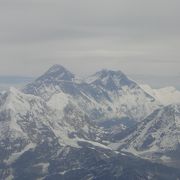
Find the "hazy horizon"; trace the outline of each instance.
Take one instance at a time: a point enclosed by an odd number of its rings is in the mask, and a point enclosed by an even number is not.
[[[32,180],[36,179],[47,180],[61,179],[68,180],[143,180],[147,179],[166,180],[180,180],[180,31],[180,0],[153,0],[149,1],[141,0],[0,0],[0,179],[7,180]]]
[[[176,0],[169,1],[167,0],[153,0],[148,2],[141,0],[112,0],[109,4],[109,0],[87,1],[80,0],[74,1],[68,0],[35,0],[0,0],[0,24],[1,28],[0,35],[0,76],[8,76],[37,77],[54,64],[61,64],[74,73],[83,76],[93,73],[100,69],[105,68],[116,70],[120,69],[135,80],[141,79],[149,85],[162,87],[167,85],[179,87],[178,83],[180,79],[180,69],[180,55],[179,51],[180,41],[180,13],[179,9],[180,5],[180,1]]]
[[[172,86],[180,90],[180,85],[178,84],[180,77],[180,76],[164,76],[158,75],[160,76],[154,75],[156,76],[151,75],[135,74],[126,74],[127,73],[123,71],[123,73],[124,73],[131,79],[135,81],[139,84],[147,84],[153,88],[162,88]],[[0,88],[3,89],[7,89],[12,86],[19,88],[20,88],[33,81],[47,71],[48,69],[43,70],[45,71],[39,72],[40,73],[36,76],[18,76],[14,75],[8,76],[0,76]],[[98,71],[103,70],[101,69],[98,70],[93,72],[88,74],[89,73],[87,73],[83,75],[80,72],[76,74],[75,72],[71,71],[74,74],[80,78],[82,78],[82,79],[95,73]],[[68,70],[69,70],[66,66],[65,68]],[[117,69],[115,70],[119,70],[121,69]],[[116,69],[111,69],[114,70]],[[110,68],[109,70],[111,70]],[[160,82],[162,83],[159,83]]]

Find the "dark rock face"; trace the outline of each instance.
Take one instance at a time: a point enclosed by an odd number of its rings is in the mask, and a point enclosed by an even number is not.
[[[94,149],[87,144],[82,145],[84,148],[79,149],[68,147],[62,148],[54,144],[48,146],[44,143],[39,145],[36,149],[32,151],[28,151],[21,156],[11,167],[13,170],[13,175],[15,180],[26,179],[31,180],[41,178],[47,180],[53,180],[57,179],[72,180],[76,179],[80,180],[84,180],[90,178],[96,180],[112,179],[114,180],[118,179],[127,180],[144,180],[148,179],[157,180],[168,180],[170,179],[175,180],[180,177],[180,172],[175,169],[160,165],[151,163],[147,161],[136,158],[132,156],[117,154],[112,151],[104,149],[98,148]],[[2,167],[1,171],[3,175],[4,174],[10,172],[10,167]],[[1,179],[3,177],[1,174]]]
[[[44,98],[44,99],[48,99],[51,95],[59,91],[61,91],[66,92],[66,93],[75,95],[77,92],[77,90],[73,83],[74,75],[63,67],[64,66],[58,65],[54,65],[45,73],[37,79],[32,83],[27,85],[22,91],[28,94],[32,94],[40,96]]]
[[[134,82],[129,79],[120,71],[113,71],[103,70],[97,73],[87,81],[78,81],[73,74],[60,65],[53,65],[47,72],[32,83],[26,86],[21,92],[14,89],[0,96],[0,179],[31,180],[37,179],[54,180],[60,179],[65,180],[147,180],[151,179],[160,180],[177,180],[180,176],[179,170],[140,159],[130,154],[115,151],[108,147],[107,144],[127,137],[139,128],[142,130],[144,125],[150,122],[159,110],[145,120],[143,126],[138,126],[136,119],[140,119],[153,108],[155,100],[145,92]],[[155,141],[153,136],[148,135],[139,148],[146,149]],[[150,132],[154,132],[163,126],[163,123],[155,123]],[[166,111],[171,117],[174,115],[171,111]],[[59,102],[61,108],[57,107]],[[167,135],[162,133],[161,137]],[[119,131],[122,127],[123,131]],[[164,122],[168,123],[168,120]]]
[[[116,91],[120,89],[121,87],[126,86],[127,86],[132,88],[137,86],[137,84],[129,79],[128,79],[126,75],[120,71],[103,70],[98,72],[93,76],[97,77],[97,79],[96,79],[90,83],[93,84],[94,84],[98,86],[101,86],[107,90],[112,91]]]
[[[173,166],[175,166],[180,163],[179,156],[179,143],[180,133],[179,129],[180,121],[180,105],[176,104],[177,105],[169,105],[156,110],[151,114],[143,121],[136,126],[136,128],[133,128],[131,132],[123,139],[117,137],[116,138],[117,141],[119,139],[121,142],[121,146],[118,148],[125,148],[124,150],[134,149],[135,152],[140,154],[139,155],[139,156],[148,158],[157,162],[159,162]]]
[[[77,80],[75,76],[70,72],[60,65],[55,65],[40,77],[33,82],[27,85],[22,91],[27,94],[31,94],[42,97],[46,102],[54,95],[60,93],[64,93],[69,99],[77,104],[81,110],[88,114],[89,118],[95,121],[103,119],[117,118],[125,118],[134,120],[138,123],[140,121],[156,108],[159,106],[155,99],[144,91],[140,86],[133,81],[128,78],[125,74],[120,71],[103,70],[94,74],[88,78],[84,80]]]

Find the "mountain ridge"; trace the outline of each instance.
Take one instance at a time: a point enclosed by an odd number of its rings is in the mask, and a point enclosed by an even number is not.
[[[62,81],[62,78],[59,82],[57,79],[53,80],[51,72],[56,70],[63,69],[63,71],[70,72],[66,70],[60,66],[56,65],[50,68],[50,73],[47,72],[39,78],[32,83],[26,86],[23,90],[24,93],[37,95],[45,99],[45,100],[49,100],[54,94],[63,93],[75,101],[79,101],[78,104],[81,108],[82,104],[86,104],[85,106],[83,105],[82,110],[85,110],[87,112],[100,112],[99,117],[95,115],[90,115],[92,119],[97,119],[104,116],[108,116],[111,110],[115,111],[111,114],[118,114],[118,111],[128,111],[120,116],[125,116],[135,108],[139,106],[144,106],[144,110],[142,111],[140,116],[137,117],[137,121],[144,118],[148,114],[156,108],[151,106],[153,100],[154,102],[154,106],[158,106],[158,102],[155,102],[156,101],[152,96],[147,93],[138,85],[133,81],[127,78],[123,72],[119,71],[103,70],[98,72],[90,77],[92,79],[95,75],[96,80],[90,83],[88,79],[77,82],[73,79],[69,81]],[[44,82],[44,78],[47,79],[51,79],[49,83]],[[138,97],[142,97],[141,100],[138,99]],[[136,112],[132,112],[134,116]],[[130,107],[125,108],[129,105]],[[122,103],[117,103],[122,101]],[[102,112],[99,110],[102,109]],[[140,101],[144,101],[142,103]]]
[[[122,139],[119,143],[115,144],[114,143],[114,147],[122,149],[125,151],[130,152],[138,156],[156,161],[162,162],[166,164],[167,163],[172,165],[175,160],[179,165],[179,155],[178,157],[179,152],[180,142],[179,143],[180,135],[180,104],[172,104],[167,106],[160,108],[156,110],[151,114],[134,129],[126,138]]]
[[[180,177],[179,170],[143,160],[127,152],[123,152],[119,149],[112,150],[110,137],[115,133],[124,131],[129,128],[127,124],[123,124],[124,121],[138,125],[144,122],[148,115],[154,112],[154,117],[157,117],[155,112],[159,110],[160,106],[156,99],[143,90],[138,84],[128,78],[125,74],[120,71],[115,71],[105,70],[98,72],[98,80],[92,81],[76,81],[76,76],[60,65],[55,65],[33,82],[27,85],[22,91],[12,88],[8,91],[0,94],[0,178],[3,179],[51,179],[65,179],[70,180],[75,177],[78,179],[97,179],[101,180],[108,179],[119,179],[131,180],[132,178],[136,180],[145,179],[169,179],[170,176],[175,180]],[[112,120],[116,123],[106,130],[100,123],[112,122]],[[113,82],[113,89],[109,87],[109,82]],[[129,136],[126,136],[122,139],[125,141]]]

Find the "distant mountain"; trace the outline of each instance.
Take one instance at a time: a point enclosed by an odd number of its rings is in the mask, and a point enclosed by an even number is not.
[[[59,65],[54,65],[46,72],[32,83],[28,84],[22,91],[28,94],[33,94],[41,97],[46,100],[48,99],[54,94],[61,91],[69,94],[73,94],[73,91],[77,91],[74,89],[76,89],[73,84],[74,75],[64,68],[63,66]]]
[[[49,179],[47,180],[60,179],[72,180],[77,179],[97,179],[101,180],[108,179],[120,179],[129,180],[133,179],[137,180],[144,179],[168,179],[170,178],[175,180],[180,177],[180,172],[176,169],[170,168],[143,160],[126,154],[115,152],[108,147],[100,143],[102,131],[86,119],[86,116],[72,105],[67,105],[61,112],[50,108],[42,98],[25,94],[13,88],[11,88],[7,93],[3,94],[0,99],[0,173],[0,179],[14,179],[18,180],[25,179],[29,180],[36,179]]]
[[[167,87],[158,89],[154,89],[152,88],[148,85],[141,85],[142,89],[143,89],[149,94],[155,98],[164,105],[169,105],[175,103],[180,103],[180,91],[179,91],[173,87]]]
[[[78,105],[82,111],[83,111],[93,120],[100,122],[99,120],[104,121],[111,119],[118,119],[118,123],[121,118],[127,118],[133,121],[140,121],[158,107],[159,103],[152,96],[145,92],[142,88],[120,71],[103,70],[95,74],[84,80],[80,80],[76,78],[73,74],[60,65],[53,65],[47,72],[32,83],[27,85],[23,90],[24,93],[36,95],[42,97],[46,101],[50,101],[53,106],[52,99],[56,100],[55,101],[55,108],[58,108],[57,103],[66,100]]]
[[[158,159],[177,157],[179,135],[179,105],[173,105],[161,108],[161,104],[152,96],[145,91],[135,82],[129,79],[125,74],[120,71],[103,70],[95,74],[84,80],[80,80],[70,72],[60,65],[55,65],[33,82],[29,84],[21,91],[11,87],[8,91],[0,93],[0,179],[30,180],[35,179],[43,179],[47,180],[60,179],[70,180],[78,179],[83,180],[87,179],[102,180],[108,179],[135,180],[149,179],[166,180],[177,180],[180,176],[179,170],[154,163],[136,157],[129,153],[133,153],[138,156],[145,157],[153,151],[152,155],[159,153]],[[113,137],[119,133],[123,133],[123,139],[121,135],[121,141]],[[110,145],[118,147],[115,151]],[[122,147],[125,152],[121,152]],[[144,154],[147,150],[148,154]]]
[[[180,90],[180,83],[179,85],[180,74],[175,75],[171,74],[165,75],[162,76],[161,74],[157,75],[159,74],[153,74],[153,71],[152,74],[129,74],[130,78],[131,77],[135,80],[140,84],[142,84],[146,83],[151,84],[151,86],[156,88],[157,89],[161,89],[159,88],[165,87],[172,86],[179,90]]]
[[[141,157],[163,162],[167,164],[175,165],[180,164],[179,151],[180,153],[180,104],[175,104],[177,105],[170,105],[156,110],[150,115],[142,122],[141,122],[133,132],[131,132],[129,136],[114,145],[119,148],[132,153]]]
[[[109,106],[107,107],[110,111],[109,115],[110,114],[112,114],[111,118],[127,118],[131,120],[140,121],[145,117],[151,112],[159,106],[158,102],[151,96],[147,93],[135,82],[129,79],[125,74],[120,71],[103,70],[89,77],[86,81],[90,86],[95,88],[100,91],[104,92],[106,94],[108,98],[103,98],[99,100],[101,104]]]
[[[122,87],[127,86],[131,88],[136,87],[137,85],[136,83],[128,78],[127,77],[123,72],[119,71],[115,71],[104,69],[103,70],[98,72],[91,76],[86,79],[86,81],[88,84],[92,84],[98,86],[96,87],[101,87],[109,91],[117,91],[121,89]]]

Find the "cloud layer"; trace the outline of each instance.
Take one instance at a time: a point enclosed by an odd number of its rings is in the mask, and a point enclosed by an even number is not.
[[[158,76],[178,76],[180,73],[180,55],[179,51],[180,45],[180,13],[179,9],[180,5],[180,0],[153,0],[149,1],[139,0],[86,0],[12,0],[0,0],[0,75],[17,75],[36,76],[42,73],[46,69],[53,64],[58,63],[67,67],[76,74],[85,75],[92,73],[101,68],[105,68],[120,69],[129,74],[157,75]]]

